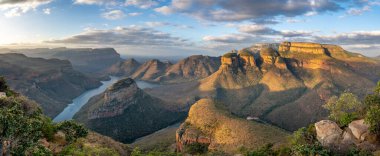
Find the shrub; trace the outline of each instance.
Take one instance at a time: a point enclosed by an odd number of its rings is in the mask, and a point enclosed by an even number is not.
[[[380,81],[379,81],[374,91],[374,94],[369,95],[365,98],[365,102],[364,102],[367,108],[367,112],[365,116],[365,122],[370,125],[370,130],[371,132],[379,134],[380,132]]]
[[[344,127],[357,118],[360,117],[361,112],[363,112],[364,106],[360,101],[357,96],[351,93],[345,92],[338,97],[336,95],[329,99],[329,101],[324,105],[323,106],[324,108],[330,111],[330,113],[329,118],[335,121],[342,127]]]
[[[208,150],[208,146],[206,144],[196,143],[191,143],[193,144],[186,145],[185,150],[186,153],[193,154],[202,154],[207,152]]]
[[[66,141],[70,143],[74,142],[75,141],[80,138],[85,137],[88,135],[88,131],[84,126],[73,121],[65,121],[63,122],[62,122],[57,125],[57,129],[58,131],[62,131],[65,135]]]
[[[333,154],[327,149],[322,146],[317,142],[313,144],[300,145],[296,145],[292,146],[292,155],[299,156],[313,156],[317,155],[322,156],[329,156]]]
[[[273,144],[268,144],[256,150],[247,152],[246,156],[275,156],[277,155],[275,151],[273,149]]]

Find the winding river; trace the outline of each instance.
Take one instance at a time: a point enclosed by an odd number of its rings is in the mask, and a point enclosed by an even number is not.
[[[53,119],[54,122],[58,122],[66,120],[71,120],[76,113],[93,97],[100,94],[106,90],[109,87],[116,82],[122,78],[118,77],[110,76],[111,79],[107,81],[102,81],[102,85],[99,87],[95,89],[89,90],[85,92],[73,100],[73,102],[66,107],[60,114]],[[136,81],[137,84],[141,89],[158,87],[159,85],[158,84],[154,84],[143,81]]]

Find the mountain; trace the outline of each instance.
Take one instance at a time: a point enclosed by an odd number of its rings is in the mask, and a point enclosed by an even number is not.
[[[274,143],[277,147],[285,143],[288,133],[285,131],[267,124],[254,121],[250,121],[233,116],[229,111],[223,109],[223,106],[217,101],[210,99],[201,99],[192,106],[189,112],[188,118],[186,120],[176,132],[177,147],[177,151],[182,152],[186,152],[185,150],[190,146],[197,144],[213,151],[222,151],[228,154],[238,153],[238,149],[245,148],[249,149],[261,147],[269,143]]]
[[[227,53],[221,57],[221,65],[218,71],[207,77],[196,82],[191,82],[169,85],[148,90],[146,91],[152,95],[159,98],[178,103],[183,107],[189,106],[195,101],[200,98],[211,98],[222,102],[223,106],[234,115],[241,118],[254,117],[289,131],[293,131],[327,117],[327,111],[321,107],[331,96],[338,95],[345,91],[350,91],[362,98],[370,92],[380,78],[380,63],[362,55],[349,52],[338,46],[314,43],[292,42],[284,42],[276,47],[264,45],[258,50],[252,50],[252,48],[245,48],[241,50]]]
[[[8,51],[15,53],[22,53],[30,57],[37,57],[44,58],[48,59],[53,58],[64,60],[69,60],[73,66],[75,70],[77,70],[84,73],[89,74],[95,75],[100,74],[113,65],[122,61],[119,54],[112,48],[91,49],[87,48],[69,49],[71,48],[55,48],[51,49],[45,48],[39,48],[35,49],[13,49]],[[5,51],[6,49],[2,50]]]
[[[165,74],[157,78],[156,81],[160,82],[171,83],[175,83],[184,82],[201,79],[207,77],[213,73],[219,68],[220,64],[220,58],[216,57],[205,56],[199,55],[194,55],[181,60],[177,63],[173,65],[168,68]]]
[[[155,79],[164,74],[167,70],[172,64],[169,62],[162,62],[156,59],[154,59],[149,61],[148,61],[141,65],[131,76],[134,79],[138,79],[146,81],[155,81]]]
[[[144,136],[178,122],[184,118],[186,113],[180,111],[180,109],[175,107],[175,104],[170,104],[160,99],[151,96],[139,88],[133,79],[127,78],[117,82],[103,93],[93,98],[75,115],[74,119],[85,124],[89,128],[99,133],[113,138],[122,142],[130,142],[137,138]]]
[[[128,59],[130,60],[121,61],[115,64],[108,69],[107,70],[106,72],[112,74],[112,75],[123,76],[129,76],[133,74],[141,65],[141,64],[134,59]]]
[[[100,86],[100,82],[88,77],[73,69],[73,68],[69,61],[66,61],[55,59],[29,58],[22,54],[0,54],[0,75],[5,77],[12,89],[34,100],[40,104],[44,113],[50,117],[54,117],[60,112],[76,97],[87,90]]]

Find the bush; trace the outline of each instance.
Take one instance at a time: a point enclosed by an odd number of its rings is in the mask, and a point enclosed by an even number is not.
[[[256,150],[247,152],[245,155],[248,156],[275,156],[277,155],[275,151],[273,149],[273,144],[268,144]]]
[[[329,156],[333,154],[327,149],[322,146],[317,142],[313,144],[301,145],[296,145],[292,146],[292,155],[299,156],[313,156],[317,155],[322,156]]]
[[[88,131],[84,126],[73,121],[65,121],[63,122],[62,122],[57,125],[57,129],[58,131],[62,131],[65,135],[66,141],[70,143],[74,142],[75,141],[80,138],[85,137],[88,135]]]
[[[186,153],[193,154],[202,154],[207,152],[208,150],[208,145],[199,143],[191,143],[193,144],[186,145],[185,150]]]
[[[374,91],[374,94],[368,95],[367,96],[365,99],[365,104],[367,108],[367,112],[365,116],[365,122],[370,126],[370,130],[371,132],[379,134],[380,132],[380,81],[379,81]]]
[[[329,99],[329,101],[324,105],[323,106],[324,108],[330,111],[330,113],[329,118],[337,122],[341,127],[345,127],[346,126],[361,115],[364,109],[364,106],[360,101],[357,96],[351,93],[345,92],[338,97],[336,95]]]

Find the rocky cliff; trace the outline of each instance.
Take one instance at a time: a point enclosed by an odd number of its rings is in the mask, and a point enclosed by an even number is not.
[[[172,107],[169,108],[169,104],[162,100],[151,96],[138,88],[134,80],[129,78],[127,78],[117,82],[103,93],[93,98],[73,117],[80,122],[84,123],[88,128],[102,134],[123,142],[130,142],[137,138],[144,136],[175,123],[183,119],[186,113],[180,111],[176,108]]]
[[[0,54],[0,75],[5,77],[12,89],[40,103],[44,113],[50,117],[54,117],[60,112],[76,97],[87,90],[100,86],[100,82],[88,77],[73,69],[73,68],[69,61],[64,61],[56,59],[29,58],[21,54]]]
[[[130,76],[142,65],[134,59],[127,59],[129,60],[121,61],[113,65],[105,71],[107,72],[105,73],[109,73],[113,75],[122,76]]]
[[[292,45],[298,47],[306,47],[299,49],[289,49],[289,51],[278,51],[274,48],[263,46],[260,50],[256,52],[246,48],[240,51],[235,51],[229,52],[221,57],[221,65],[218,71],[206,78],[202,79],[196,84],[185,84],[170,86],[166,87],[167,92],[161,93],[153,89],[150,93],[163,98],[169,99],[174,96],[176,100],[182,99],[184,101],[193,97],[210,97],[215,98],[223,102],[226,108],[233,113],[244,118],[248,116],[259,117],[264,120],[287,130],[295,130],[326,117],[327,113],[321,106],[332,96],[348,90],[362,97],[374,87],[376,82],[380,79],[377,73],[380,73],[380,64],[374,60],[359,55],[348,52],[336,45],[328,45],[312,43],[290,43],[286,42],[279,46],[288,47]],[[324,53],[316,53],[312,48],[325,49]]]

